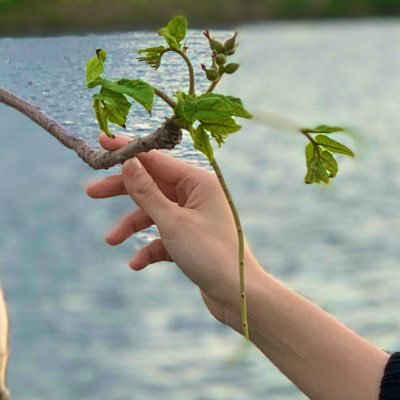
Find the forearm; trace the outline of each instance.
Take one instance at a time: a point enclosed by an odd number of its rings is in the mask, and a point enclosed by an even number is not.
[[[247,282],[250,337],[252,342],[295,384],[312,400],[377,400],[379,395],[379,386],[388,357],[386,353],[372,345],[339,322],[316,305],[287,288],[271,276],[262,271],[258,271],[249,277]],[[236,329],[240,330],[240,314],[236,302],[227,313],[227,323]]]

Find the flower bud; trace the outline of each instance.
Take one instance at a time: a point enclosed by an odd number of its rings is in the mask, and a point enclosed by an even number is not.
[[[230,55],[234,54],[235,51],[237,46],[236,43],[237,32],[235,32],[234,36],[226,40],[224,44],[224,49],[226,53],[226,54]]]
[[[212,68],[206,70],[206,76],[209,81],[217,81],[215,80],[219,79],[219,74],[217,70]]]
[[[219,73],[216,69],[212,68],[207,69],[205,65],[203,63],[201,66],[203,71],[206,73],[206,76],[209,81],[216,81],[220,77]]]
[[[228,74],[232,74],[236,72],[239,67],[239,64],[235,63],[229,63],[231,64],[227,64],[224,68],[224,72]]]
[[[208,39],[210,47],[212,50],[219,54],[220,53],[224,53],[225,49],[224,50],[224,45],[220,42],[219,41],[212,38],[211,37],[209,31],[205,31],[204,34],[204,36]]]
[[[225,55],[223,54],[217,54],[215,58],[216,63],[220,66],[225,65],[225,64],[227,60]]]

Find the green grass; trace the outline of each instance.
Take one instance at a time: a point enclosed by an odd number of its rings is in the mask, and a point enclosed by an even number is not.
[[[0,35],[21,34],[58,33],[135,29],[151,28],[163,25],[168,18],[179,13],[183,14],[188,17],[192,26],[202,27],[235,24],[239,22],[265,19],[310,18],[352,16],[400,15],[400,0],[394,0],[0,0]]]

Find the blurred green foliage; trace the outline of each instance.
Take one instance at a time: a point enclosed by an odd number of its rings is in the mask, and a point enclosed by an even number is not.
[[[285,18],[316,18],[350,16],[400,15],[400,0],[0,0],[0,35],[15,34],[28,34],[122,30],[158,27],[169,17],[181,13],[188,17],[192,26],[204,27],[208,26],[229,25],[244,21]]]

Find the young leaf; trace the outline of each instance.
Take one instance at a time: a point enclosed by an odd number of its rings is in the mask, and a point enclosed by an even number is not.
[[[159,35],[164,37],[168,45],[173,48],[180,49],[181,47],[181,41],[185,38],[187,30],[187,21],[185,17],[181,16],[176,16],[169,21],[166,27],[162,28],[158,31]]]
[[[332,139],[331,138],[321,134],[318,134],[315,139],[318,144],[321,145],[325,148],[335,153],[344,154],[348,156],[354,157],[355,155],[351,149],[350,149],[346,146]]]
[[[338,171],[338,164],[336,160],[333,155],[329,152],[327,151],[323,151],[321,155],[321,158],[324,164],[326,169],[330,172],[330,177],[333,178],[337,175]]]
[[[316,174],[315,176],[314,170],[310,165],[307,170],[306,176],[305,176],[304,180],[306,184],[311,184],[315,182],[316,180]]]
[[[118,79],[118,84],[126,88],[126,94],[130,96],[139,103],[150,113],[153,107],[154,101],[154,92],[153,87],[149,84],[141,80]]]
[[[177,92],[175,95],[178,100],[177,104],[174,110],[176,117],[177,117],[190,125],[195,121],[196,117],[195,118],[196,110],[196,99],[192,96],[186,94],[182,92]]]
[[[231,96],[225,96],[225,98],[229,101],[233,111],[233,115],[239,117],[249,119],[253,118],[253,115],[248,112],[244,107],[241,99]]]
[[[211,93],[207,93],[200,96],[202,99],[209,98],[216,98],[216,97],[224,101],[228,102],[231,107],[232,111],[231,115],[243,118],[250,119],[254,116],[248,112],[244,107],[241,99],[231,96],[227,96],[220,94]]]
[[[131,97],[143,106],[149,112],[151,112],[154,102],[154,91],[151,85],[141,80],[132,80],[123,78],[115,82],[104,79],[102,81],[103,87],[117,93],[125,94]]]
[[[210,143],[208,134],[207,133],[204,128],[200,125],[196,128],[197,129],[191,128],[190,132],[194,143],[194,147],[198,150],[205,154],[210,162],[211,163],[214,157],[213,149]]]
[[[108,120],[126,129],[126,121],[131,105],[130,103],[123,94],[117,93],[105,88],[102,88],[99,94],[93,95],[94,99],[102,100],[106,112],[106,116]]]
[[[198,125],[201,126],[205,131],[207,125],[207,132],[214,138],[220,148],[222,144],[225,143],[225,139],[230,135],[227,133],[222,132],[217,129],[218,130],[209,130],[210,126],[212,129],[212,125],[210,124],[202,124]]]
[[[87,87],[92,88],[94,82],[99,81],[98,79],[104,71],[104,62],[106,59],[106,51],[102,49],[96,49],[96,56],[89,59],[86,65],[86,83]]]
[[[145,62],[150,66],[155,69],[159,68],[161,64],[162,55],[164,54],[165,48],[164,46],[158,46],[156,47],[152,47],[140,50],[139,49],[139,54],[144,54],[144,56],[138,58],[139,61],[143,61]]]
[[[305,148],[305,152],[307,165],[308,165],[311,163],[315,156],[316,151],[315,146],[314,144],[310,142],[310,143],[307,144]]]
[[[196,108],[197,108],[195,116],[199,121],[206,123],[218,123],[219,121],[227,119],[233,115],[233,111],[231,106],[229,102],[221,96],[215,95],[209,94],[211,95],[203,95],[198,98],[196,104]]]
[[[203,128],[213,133],[230,134],[236,132],[241,129],[241,126],[238,124],[236,122],[233,118],[229,117],[230,118],[225,119],[212,123],[204,123],[202,124]]]
[[[344,129],[340,127],[329,126],[325,125],[320,125],[315,128],[304,128],[303,127],[302,132],[309,133],[323,133],[327,134],[331,133],[344,131]]]
[[[112,137],[113,137],[108,128],[108,123],[107,119],[106,112],[102,103],[100,99],[94,99],[93,103],[93,107],[95,111],[96,117],[100,130],[104,132],[107,136]]]

